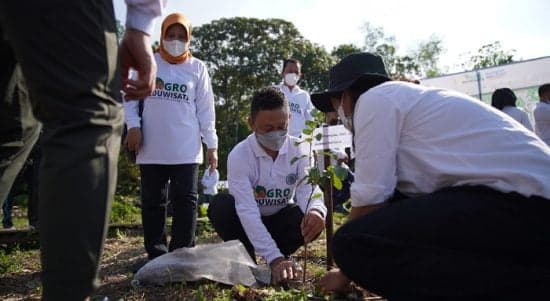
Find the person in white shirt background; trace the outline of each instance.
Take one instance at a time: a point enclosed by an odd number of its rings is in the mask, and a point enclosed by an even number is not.
[[[492,95],[491,105],[499,110],[500,110],[508,115],[533,132],[533,128],[526,112],[520,108],[516,107],[516,102],[517,98],[515,94],[511,89],[507,88],[501,88],[495,90]]]
[[[134,101],[125,101],[124,106],[128,131],[126,144],[129,150],[136,152],[136,163],[140,165],[141,181],[141,201],[144,243],[149,260],[178,248],[194,246],[196,225],[198,190],[198,165],[203,162],[202,137],[207,147],[207,163],[210,169],[217,168],[217,146],[218,140],[215,128],[214,98],[207,70],[203,62],[193,57],[188,49],[191,38],[191,23],[182,13],[169,14],[164,20],[161,29],[160,51],[154,55],[158,66],[155,90],[145,100],[141,120],[138,113],[138,103]],[[173,217],[171,229],[171,239],[168,246],[165,230],[166,216],[166,205],[162,201],[161,190],[170,179],[170,200],[173,206]]]
[[[218,192],[217,186],[219,179],[219,173],[217,169],[213,168],[209,168],[204,171],[203,177],[201,179],[201,183],[203,187],[203,190],[204,202],[209,204],[213,196],[215,196]]]
[[[319,281],[325,291],[343,290],[351,281],[390,300],[543,300],[547,298],[547,287],[550,282],[550,172],[550,148],[531,131],[483,102],[457,92],[389,80],[381,57],[368,53],[359,53],[346,56],[330,70],[329,91],[311,95],[314,105],[324,111],[337,111],[345,126],[352,131],[355,148],[355,181],[351,187],[352,208],[347,222],[335,234],[332,246],[335,260],[339,268],[331,271]]]
[[[288,135],[288,127],[289,111],[288,102],[282,93],[275,86],[258,90],[252,98],[250,115],[247,121],[254,132],[234,147],[228,158],[228,182],[229,194],[218,194],[209,205],[208,216],[217,233],[224,241],[237,239],[241,241],[252,258],[256,261],[255,252],[265,259],[272,269],[272,283],[279,283],[297,277],[297,271],[294,263],[287,258],[306,242],[314,240],[323,230],[326,211],[319,188],[301,180],[306,176],[306,171],[313,164],[309,150],[304,143],[296,145],[298,138]],[[299,158],[295,163],[290,162],[295,158]],[[314,197],[308,202],[310,196]],[[297,204],[293,203],[294,198]]]
[[[283,61],[283,68],[282,70],[283,82],[277,86],[285,95],[289,103],[290,108],[289,135],[299,137],[302,135],[302,131],[306,126],[306,121],[314,118],[311,115],[311,111],[314,107],[311,103],[310,96],[308,92],[301,89],[297,84],[302,76],[301,69],[301,62],[296,59],[290,58]]]
[[[546,83],[548,84],[541,85],[538,90],[539,99],[540,99],[535,108],[533,113],[535,122],[535,127],[537,135],[550,146],[550,83]]]
[[[332,191],[333,211],[341,213],[348,213],[347,209],[344,207],[344,203],[348,201],[350,197],[350,188],[351,184],[354,180],[354,175],[351,169],[346,163],[350,163],[349,157],[345,150],[340,148],[333,148],[329,150],[332,155],[330,158],[329,165],[334,166],[338,166],[347,169],[347,175],[343,180],[341,189],[337,189],[336,187],[332,186]],[[325,122],[322,126],[332,126],[337,125],[340,123],[337,112],[325,112]],[[320,152],[315,155],[316,163],[320,170],[325,170],[325,156],[324,152]],[[348,149],[351,155],[351,148]]]

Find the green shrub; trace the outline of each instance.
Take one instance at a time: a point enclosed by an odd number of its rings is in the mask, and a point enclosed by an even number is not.
[[[111,224],[129,224],[140,223],[141,219],[141,212],[140,208],[136,207],[133,203],[126,198],[122,196],[116,195],[112,207],[110,221]]]

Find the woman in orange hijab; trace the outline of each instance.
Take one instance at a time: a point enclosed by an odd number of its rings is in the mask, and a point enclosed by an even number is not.
[[[189,48],[191,37],[191,24],[183,14],[175,13],[166,17],[163,21],[159,52],[154,55],[158,66],[155,91],[145,99],[141,116],[136,101],[128,101],[124,103],[128,133],[127,144],[129,149],[136,152],[136,163],[140,166],[141,181],[142,218],[144,233],[144,242],[149,260],[175,249],[194,246],[197,209],[198,166],[203,162],[202,142],[207,145],[207,164],[214,170],[217,166],[217,146],[218,140],[215,128],[214,96],[205,64],[191,55]],[[173,203],[173,215],[171,240],[168,245],[165,231],[166,209],[166,201]],[[168,181],[170,189],[165,194],[161,193]]]

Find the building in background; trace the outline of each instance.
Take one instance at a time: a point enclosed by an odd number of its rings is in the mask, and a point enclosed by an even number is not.
[[[517,97],[517,106],[522,108],[527,112],[533,124],[533,111],[537,102],[539,101],[538,92],[538,87],[543,84],[550,82],[550,56],[516,62],[508,64],[451,74],[421,80],[421,84],[426,86],[443,88],[458,91],[480,99],[489,104],[491,103],[491,96],[495,89],[507,87],[513,90]]]

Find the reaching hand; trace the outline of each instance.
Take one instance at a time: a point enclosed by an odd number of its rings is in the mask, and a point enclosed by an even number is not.
[[[300,273],[300,269],[295,265],[295,263],[282,257],[276,259],[270,264],[271,268],[271,275],[273,284],[277,284],[298,278]]]
[[[119,49],[119,55],[121,67],[123,86],[123,90],[125,93],[125,99],[130,100],[136,100],[143,99],[151,94],[154,88],[157,66],[153,54],[149,35],[140,31],[132,29],[127,29],[121,42]],[[128,79],[129,71],[130,67],[134,69],[138,72],[138,79]]]
[[[349,285],[351,281],[338,269],[334,269],[326,273],[318,282],[319,287],[320,286],[322,292],[326,293],[329,292],[344,292],[349,289]]]
[[[317,210],[313,209],[308,212],[303,219],[301,225],[301,231],[304,238],[304,243],[308,243],[314,240],[322,231],[324,229],[325,223],[323,216]]]

